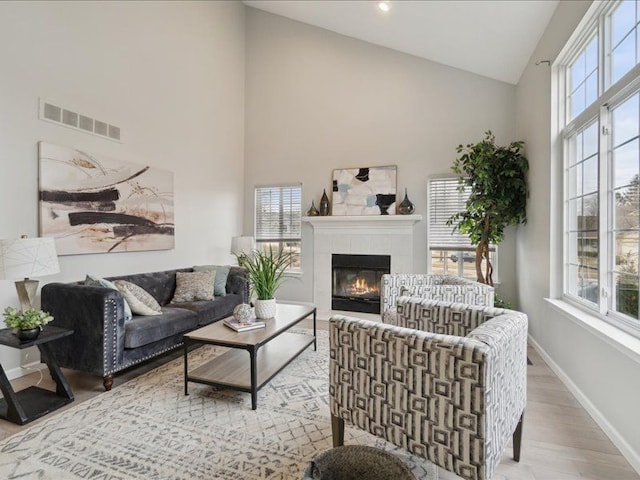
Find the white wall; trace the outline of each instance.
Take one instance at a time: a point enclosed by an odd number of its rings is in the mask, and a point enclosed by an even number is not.
[[[561,190],[561,159],[551,164],[551,68],[546,65],[534,66],[537,60],[554,60],[590,5],[590,1],[560,3],[522,77],[517,90],[517,136],[526,142],[526,153],[531,165],[529,180],[532,193],[528,211],[529,223],[518,231],[517,246],[517,271],[520,307],[529,315],[531,336],[548,357],[559,375],[637,469],[640,469],[640,417],[637,407],[640,389],[638,356],[627,355],[584,326],[554,309],[543,298],[557,296],[559,283],[558,272],[562,257],[557,255],[557,247],[561,247],[561,230],[551,223],[552,219],[559,219],[557,198]]]
[[[232,261],[228,253],[231,236],[242,230],[244,151],[244,67],[245,37],[244,6],[237,2],[0,2],[0,171],[0,238],[15,238],[22,234],[38,236],[37,170],[37,142],[42,140],[174,171],[176,242],[175,250],[60,257],[61,274],[40,279],[42,283],[83,279],[87,272],[104,276],[190,266],[197,263]],[[121,144],[38,120],[38,97],[42,97],[121,126],[125,143]],[[17,305],[17,296],[12,282],[0,280],[0,306]],[[20,356],[16,349],[0,348],[0,361],[6,370],[19,366]]]
[[[332,169],[384,165],[398,165],[398,191],[403,193],[406,186],[418,213],[426,217],[426,192],[429,175],[450,174],[456,146],[481,140],[485,130],[491,129],[500,143],[515,141],[515,86],[462,71],[254,9],[247,8],[247,41],[245,209],[244,234],[253,233],[253,190],[255,186],[293,182],[303,182],[303,211],[307,210],[314,199],[317,207],[324,188],[331,197]],[[312,301],[313,240],[311,226],[303,225],[303,279],[289,281],[278,294],[279,298]],[[501,249],[500,270],[505,297],[515,300],[515,235],[510,234]],[[415,226],[414,256],[417,260],[413,272],[427,272],[426,221]]]

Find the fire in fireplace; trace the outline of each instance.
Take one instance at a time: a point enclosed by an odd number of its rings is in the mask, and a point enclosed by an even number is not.
[[[332,309],[337,310],[370,313],[380,313],[380,287],[382,275],[390,272],[390,255],[354,255],[332,254]]]

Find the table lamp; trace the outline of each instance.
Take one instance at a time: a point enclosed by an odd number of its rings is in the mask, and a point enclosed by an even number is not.
[[[233,236],[232,239],[230,252],[237,257],[239,266],[243,266],[246,258],[256,249],[256,245],[255,240],[253,236]]]
[[[23,236],[18,239],[0,239],[0,279],[4,280],[24,278],[15,283],[22,311],[26,311],[32,308],[39,282],[28,277],[51,275],[60,272],[54,237],[43,237],[29,238]]]

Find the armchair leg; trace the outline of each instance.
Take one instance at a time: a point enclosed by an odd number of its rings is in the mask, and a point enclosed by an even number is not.
[[[345,445],[344,444],[344,419],[337,417],[332,414],[331,417],[332,432],[333,442],[333,448]]]
[[[520,456],[522,435],[523,425],[523,420],[524,412],[521,416],[513,435],[513,457],[516,462],[520,462]]]

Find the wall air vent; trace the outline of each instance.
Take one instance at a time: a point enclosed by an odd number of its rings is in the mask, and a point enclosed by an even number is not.
[[[67,108],[59,106],[55,102],[51,102],[40,98],[39,113],[39,118],[42,120],[59,124],[59,125],[71,128],[87,133],[99,136],[103,138],[121,142],[121,128],[104,121],[96,119]]]

